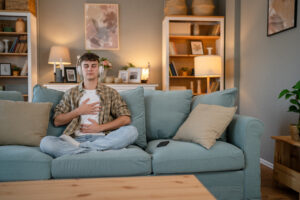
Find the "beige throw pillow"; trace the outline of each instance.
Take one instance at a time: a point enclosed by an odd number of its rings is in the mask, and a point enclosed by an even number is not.
[[[216,105],[198,104],[196,108],[192,111],[186,121],[181,125],[173,139],[187,141],[197,143],[203,146],[208,149],[212,147],[216,143],[216,139],[220,138],[222,134],[231,121],[236,111],[237,107],[225,107]]]
[[[48,126],[50,109],[51,109],[52,103],[33,103],[14,101],[0,100],[0,145],[18,145],[35,146],[39,146],[41,139],[46,135]]]

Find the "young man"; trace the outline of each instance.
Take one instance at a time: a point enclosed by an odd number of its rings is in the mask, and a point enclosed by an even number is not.
[[[85,53],[78,60],[79,65],[78,72],[83,80],[78,86],[72,88],[65,93],[62,99],[55,109],[54,120],[54,126],[68,125],[62,136],[58,137],[51,136],[47,136],[42,139],[40,145],[40,149],[44,152],[54,157],[57,157],[68,154],[76,154],[96,150],[101,151],[111,149],[120,149],[126,147],[134,142],[137,138],[138,134],[137,130],[134,126],[128,125],[131,123],[130,112],[126,104],[117,91],[98,82],[99,74],[99,58],[96,54],[90,53]]]

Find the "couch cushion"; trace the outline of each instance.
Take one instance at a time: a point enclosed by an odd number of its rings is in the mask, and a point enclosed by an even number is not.
[[[53,160],[52,165],[51,171],[54,178],[72,178],[95,177],[107,177],[124,176],[147,175],[151,173],[151,156],[140,148],[132,145],[127,148],[122,149],[118,150],[96,151],[74,155],[67,155],[57,158]]]
[[[152,163],[153,173],[158,174],[186,173],[204,172],[223,171],[238,170],[244,168],[244,156],[242,150],[228,143],[220,141],[217,141],[215,145],[208,150],[198,144],[186,142],[169,140],[167,140],[171,142],[166,146],[162,147],[156,147],[160,142],[165,140],[156,140],[149,142],[146,151],[152,155]]]
[[[132,119],[131,125],[135,126],[137,128],[138,132],[138,137],[135,143],[137,145],[144,149],[147,147],[146,132],[145,117],[145,113],[144,92],[144,88],[142,87],[138,87],[138,88],[131,90],[124,91],[120,92],[120,94],[127,104],[129,109],[131,113],[131,121]]]
[[[223,133],[229,124],[231,122],[236,110],[236,107],[227,107],[215,105],[202,104],[198,104],[196,108],[191,112],[189,116],[183,124],[179,129],[173,139],[178,140],[197,143],[203,146],[208,149],[216,143],[216,139],[220,138]]]
[[[35,85],[33,89],[33,98],[32,102],[49,102],[53,103],[50,113],[49,122],[48,126],[47,135],[54,136],[60,136],[63,132],[65,130],[66,126],[62,126],[56,127],[55,128],[53,120],[54,110],[56,106],[60,101],[62,97],[64,94],[64,92],[59,91],[51,89],[48,89],[39,85]]]
[[[177,130],[185,120],[188,116],[190,112],[190,108],[192,97],[192,90],[176,91],[165,91],[145,90],[145,99],[146,121],[146,129],[147,139],[150,140],[159,139],[172,138],[175,134]]]
[[[20,145],[35,146],[39,146],[41,139],[46,135],[48,124],[49,119],[48,118],[52,104],[50,103],[32,103],[17,101],[0,100],[0,145]]]
[[[19,101],[24,101],[24,99],[21,92],[15,91],[0,91],[0,100],[4,100]]]
[[[0,181],[33,180],[49,179],[51,176],[51,164],[52,158],[48,155],[42,153],[38,147],[32,147],[9,145],[11,146],[0,146]]]
[[[191,110],[193,110],[199,103],[204,104],[217,105],[227,107],[231,107],[235,106],[237,97],[237,91],[239,91],[235,88],[230,88],[232,89],[228,89],[220,91],[219,91],[204,95],[200,95],[193,97],[192,103],[191,106]],[[227,139],[226,130],[222,135],[220,139],[217,140],[223,141],[227,141]]]
[[[221,91],[210,93],[211,94],[201,95],[195,96],[192,101],[191,107],[192,111],[199,103],[203,104],[218,105],[226,107],[231,107],[235,106],[237,94],[237,89],[235,88],[231,88],[233,89],[228,89]]]

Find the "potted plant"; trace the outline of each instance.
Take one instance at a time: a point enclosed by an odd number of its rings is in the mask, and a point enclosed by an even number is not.
[[[188,76],[188,68],[186,67],[182,67],[181,70],[182,76]]]
[[[290,127],[290,132],[292,139],[297,140],[299,140],[300,136],[299,137],[300,131],[300,81],[298,81],[292,88],[292,90],[285,89],[281,91],[278,97],[278,98],[282,98],[284,96],[287,101],[289,99],[290,104],[288,112],[294,112],[298,114],[299,115],[298,122],[297,124],[291,124]]]
[[[19,76],[21,71],[21,68],[16,66],[13,66],[12,68],[12,72],[13,76]]]

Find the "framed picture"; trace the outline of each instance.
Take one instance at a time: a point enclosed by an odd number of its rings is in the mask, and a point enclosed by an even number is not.
[[[202,41],[191,41],[191,46],[192,54],[198,55],[202,55],[204,54],[203,50],[203,46]]]
[[[13,75],[11,73],[11,64],[9,63],[1,63],[0,66],[0,75],[3,76],[9,76]]]
[[[142,69],[140,68],[129,68],[128,71],[128,82],[131,83],[140,83],[141,81],[141,75]]]
[[[77,78],[76,67],[64,67],[64,73],[66,78],[66,82],[69,83],[77,83]]]
[[[267,36],[271,36],[278,33],[291,29],[296,27],[297,13],[297,0],[268,0],[268,13]]]
[[[94,4],[86,3],[84,8],[85,12],[85,46],[86,50],[119,50],[119,13],[118,4]]]
[[[119,72],[118,77],[121,78],[123,83],[128,83],[128,71],[126,70],[119,70]]]

